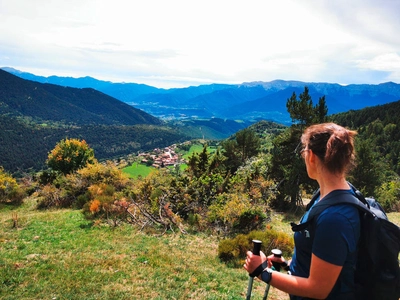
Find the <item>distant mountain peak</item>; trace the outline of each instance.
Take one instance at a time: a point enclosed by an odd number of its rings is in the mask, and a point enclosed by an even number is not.
[[[20,74],[25,73],[21,71],[11,67],[1,67],[0,69],[1,69],[7,72],[15,74]]]

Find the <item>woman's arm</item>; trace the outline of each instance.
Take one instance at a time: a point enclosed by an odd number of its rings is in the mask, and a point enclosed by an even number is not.
[[[311,259],[310,276],[306,278],[290,275],[278,272],[273,272],[270,284],[275,287],[289,294],[293,295],[319,299],[323,299],[328,296],[337,280],[342,269],[342,266],[338,266],[327,262],[319,258],[313,254]],[[266,260],[266,257],[261,251],[260,256],[254,255],[248,251],[247,256],[246,263],[243,267],[251,274],[262,262]]]
[[[293,295],[319,299],[324,299],[328,296],[337,280],[341,271],[342,267],[327,262],[312,254],[310,276],[306,278],[299,277],[277,272],[273,272],[270,284],[275,287],[283,291]]]

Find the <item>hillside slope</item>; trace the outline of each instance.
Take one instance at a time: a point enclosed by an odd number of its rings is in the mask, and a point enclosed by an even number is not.
[[[73,138],[86,140],[90,147],[94,149],[95,157],[101,161],[122,157],[140,151],[147,151],[156,148],[165,147],[172,144],[188,140],[188,137],[182,133],[177,128],[154,125],[101,125],[67,126],[53,127],[27,123],[23,120],[3,115],[0,118],[0,164],[7,172],[22,174],[33,171],[37,171],[45,168],[45,163],[48,154],[60,140],[67,138]]]
[[[16,116],[30,117],[47,121],[61,122],[67,124],[79,124],[77,125],[92,124],[127,125],[146,124],[161,124],[160,120],[146,113],[127,104],[91,88],[86,88],[82,89],[58,86],[51,84],[43,84],[36,82],[22,79],[0,69],[0,113]]]

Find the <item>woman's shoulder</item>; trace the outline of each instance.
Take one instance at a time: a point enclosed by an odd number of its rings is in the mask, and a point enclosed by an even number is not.
[[[350,204],[336,204],[338,205],[333,205],[325,209],[320,215],[318,219],[320,219],[318,221],[327,221],[338,220],[336,221],[353,220],[358,221],[359,219],[359,213],[358,209],[354,206]]]

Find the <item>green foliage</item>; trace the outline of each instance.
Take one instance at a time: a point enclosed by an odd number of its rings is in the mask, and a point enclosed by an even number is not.
[[[305,87],[304,92],[300,94],[298,101],[295,91],[292,95],[287,101],[286,106],[291,118],[294,123],[298,121],[300,125],[305,126],[309,126],[312,122],[314,113],[313,112],[313,103],[311,97],[309,93],[308,87]]]
[[[0,169],[0,203],[14,204],[17,205],[21,204],[25,195],[24,191],[22,189],[17,182],[16,179],[6,172],[4,170],[1,166]]]
[[[379,159],[377,152],[373,151],[376,146],[374,146],[373,142],[359,138],[355,142],[356,150],[356,165],[355,169],[351,171],[349,178],[352,183],[366,196],[372,196],[375,194],[375,190],[380,186],[384,178],[385,172],[388,168],[383,161]]]
[[[381,205],[387,212],[396,211],[400,211],[400,178],[397,178],[399,179],[383,183],[381,187],[377,189],[376,196],[376,198]]]
[[[235,173],[239,166],[243,164],[248,159],[253,156],[257,155],[260,150],[260,144],[261,142],[259,137],[253,129],[249,127],[240,131],[235,134],[234,139],[229,139],[222,142],[221,145],[223,149],[223,154],[226,158],[224,162],[226,168],[231,174]]]
[[[96,161],[94,155],[94,150],[83,140],[81,141],[77,139],[66,139],[60,141],[53,150],[49,153],[48,158],[46,162],[49,167],[66,175],[78,170],[84,167],[88,164],[94,163]]]
[[[284,233],[270,229],[260,231],[253,231],[247,234],[239,234],[235,237],[230,239],[229,238],[221,240],[218,246],[218,257],[225,262],[236,267],[243,265],[243,260],[246,256],[246,253],[253,248],[252,240],[258,240],[262,241],[262,245],[261,249],[266,255],[270,254],[272,249],[280,249],[284,256],[288,257],[292,255],[294,248],[293,238]]]
[[[277,136],[274,142],[274,148],[272,152],[271,166],[269,174],[277,183],[277,195],[275,200],[272,204],[273,207],[285,210],[302,205],[302,200],[301,187],[308,191],[313,189],[312,183],[307,174],[304,162],[297,152],[300,144],[300,140],[301,132],[297,126],[293,126]]]
[[[278,184],[278,195],[274,206],[283,209],[302,205],[301,187],[308,192],[315,188],[315,184],[308,177],[303,160],[298,155],[298,150],[300,146],[300,139],[304,128],[316,123],[325,122],[327,118],[327,114],[328,110],[324,96],[320,98],[318,104],[314,106],[308,89],[306,86],[303,93],[301,93],[298,100],[295,92],[287,101],[286,105],[294,124],[274,140],[274,147],[272,151],[272,163],[270,175]]]
[[[303,127],[307,127],[312,124],[325,122],[327,118],[328,109],[326,103],[325,96],[320,97],[318,103],[314,107],[311,96],[309,95],[309,91],[308,87],[304,87],[304,92],[299,95],[299,100],[294,91],[292,95],[287,101],[286,106],[291,118],[293,123],[297,123]]]
[[[259,138],[254,131],[250,128],[246,128],[236,133],[235,137],[237,144],[237,150],[242,163],[244,163],[247,159],[256,155],[259,151],[260,144],[260,140]]]
[[[211,224],[212,224],[222,232],[226,234],[237,232],[248,232],[252,230],[261,228],[262,225],[267,217],[264,211],[265,207],[252,203],[246,194],[224,194],[219,196],[215,202],[209,206],[208,219]]]
[[[400,111],[400,101],[391,103],[374,107],[365,108],[358,111],[351,111],[332,116],[332,120],[344,126],[349,127],[358,131],[358,137],[356,145],[357,153],[357,167],[351,174],[351,181],[367,196],[374,196],[387,212],[399,210],[400,196],[398,190],[398,184],[400,172],[400,121],[399,117]]]
[[[37,173],[38,180],[39,184],[44,185],[53,183],[56,179],[58,175],[59,175],[57,171],[53,170],[49,169],[51,170],[45,170]]]
[[[266,214],[264,213],[262,208],[261,207],[257,207],[253,208],[250,207],[250,208],[244,211],[233,224],[232,232],[248,232],[252,230],[259,229],[260,229],[262,225],[265,221],[267,218]]]

